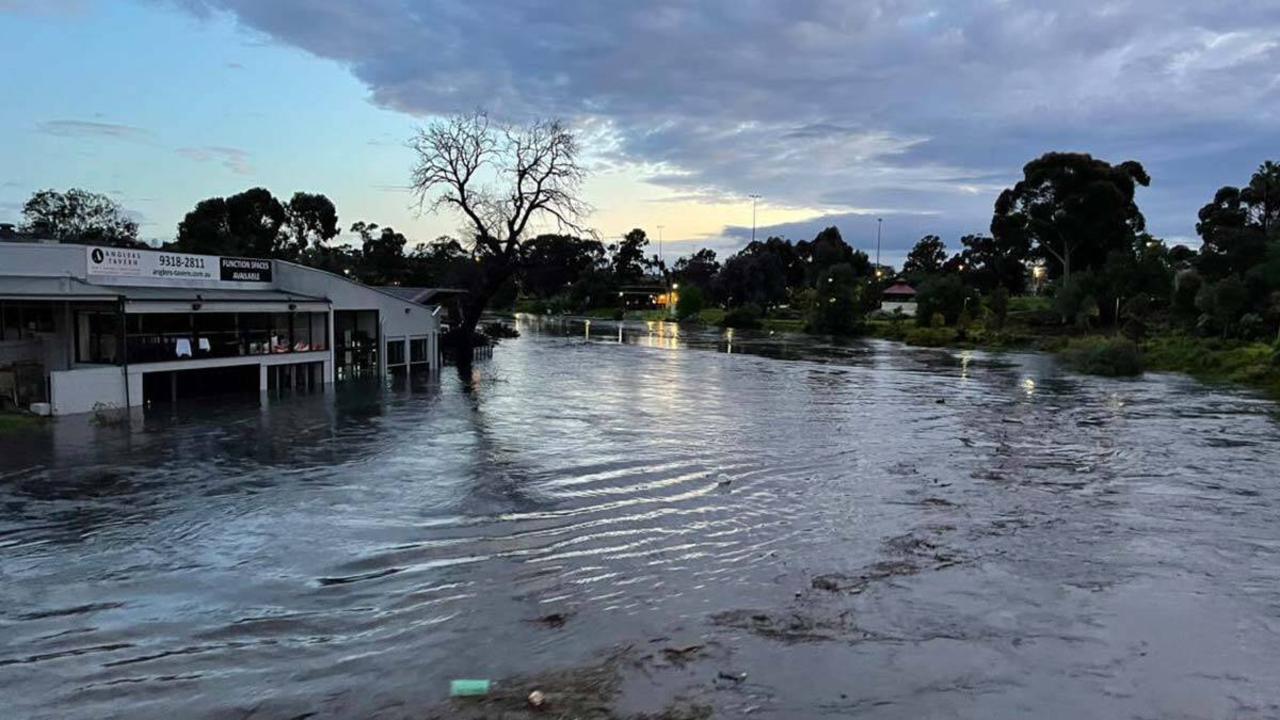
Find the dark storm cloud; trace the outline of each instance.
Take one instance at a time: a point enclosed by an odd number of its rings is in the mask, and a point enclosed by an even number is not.
[[[346,64],[383,106],[423,115],[485,107],[502,116],[561,115],[589,126],[606,161],[644,163],[661,185],[703,197],[738,197],[756,191],[774,204],[943,218],[939,224],[983,231],[995,195],[1029,159],[1052,149],[1088,151],[1111,160],[1137,159],[1147,164],[1156,183],[1142,197],[1155,232],[1191,236],[1195,211],[1220,184],[1243,182],[1252,168],[1280,145],[1280,4],[1270,0],[1117,0],[1087,3],[1039,0],[831,0],[610,3],[593,0],[511,0],[498,4],[457,0],[278,0],[176,0],[197,13],[229,10],[246,26],[282,42]]]

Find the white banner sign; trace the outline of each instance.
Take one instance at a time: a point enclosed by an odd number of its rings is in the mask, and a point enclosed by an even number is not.
[[[272,281],[272,264],[271,260],[225,257],[103,247],[86,247],[87,273],[90,277],[118,284],[183,285],[193,281],[223,284],[242,287],[246,284],[269,285]]]

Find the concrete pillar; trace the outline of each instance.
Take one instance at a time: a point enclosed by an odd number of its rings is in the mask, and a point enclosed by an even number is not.
[[[128,374],[129,405],[134,408],[138,408],[142,407],[144,402],[143,379],[143,372],[135,372],[131,370]]]
[[[333,307],[331,305],[327,314],[328,338],[327,348],[330,360],[323,364],[323,384],[333,384],[335,381],[336,351],[335,320]]]

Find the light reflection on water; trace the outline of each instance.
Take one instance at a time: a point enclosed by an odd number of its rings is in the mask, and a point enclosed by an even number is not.
[[[757,682],[764,717],[913,716],[1049,717],[1274,714],[1280,652],[1278,464],[1280,437],[1269,402],[1165,376],[1119,382],[1064,374],[1049,357],[910,349],[895,345],[689,329],[670,324],[520,320],[523,337],[504,344],[465,386],[454,374],[388,389],[368,386],[256,404],[188,406],[120,428],[70,418],[42,431],[0,438],[0,681],[12,717],[294,717],[419,717],[452,676],[495,677],[582,662],[600,648],[689,632],[733,648],[732,662]],[[876,580],[842,596],[816,592],[811,581],[830,572]],[[805,619],[803,638],[753,619],[739,624],[732,611]],[[572,618],[555,630],[531,621],[552,611]],[[833,621],[855,617],[857,633]]]

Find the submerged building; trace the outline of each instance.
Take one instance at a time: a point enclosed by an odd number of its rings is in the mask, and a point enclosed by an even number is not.
[[[44,407],[57,416],[105,408],[135,408],[192,396],[284,388],[315,388],[359,376],[394,375],[438,368],[441,313],[437,306],[319,270],[284,261],[31,242],[0,242],[0,404]]]

